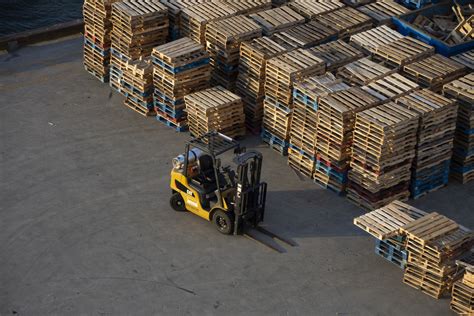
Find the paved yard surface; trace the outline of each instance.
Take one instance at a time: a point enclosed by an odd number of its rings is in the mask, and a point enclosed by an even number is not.
[[[402,271],[374,254],[374,240],[352,224],[352,219],[363,212],[344,199],[318,187],[308,180],[302,180],[287,167],[286,160],[261,144],[258,138],[252,137],[245,140],[246,145],[262,151],[264,155],[264,178],[269,184],[266,226],[297,242],[298,246],[280,255],[242,237],[221,236],[212,225],[190,214],[173,212],[168,205],[170,160],[182,151],[187,134],[178,134],[152,119],[147,119],[124,107],[122,98],[84,71],[81,60],[81,38],[77,37],[22,49],[12,54],[0,56],[0,314],[43,315],[60,314],[217,315],[450,315],[449,301],[433,299],[403,284]],[[463,186],[452,182],[447,188],[410,203],[425,210],[435,210],[474,229],[474,183]]]

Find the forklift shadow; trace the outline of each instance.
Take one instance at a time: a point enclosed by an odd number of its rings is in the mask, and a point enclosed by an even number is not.
[[[339,196],[332,192],[321,188],[315,187],[316,189],[296,191],[271,191],[271,188],[267,193],[265,220],[261,225],[280,235],[289,238],[334,237],[365,236],[364,232],[353,225],[353,219],[365,212],[356,206],[352,205],[345,197]]]

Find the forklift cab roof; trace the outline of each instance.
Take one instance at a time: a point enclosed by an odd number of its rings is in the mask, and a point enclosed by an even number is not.
[[[240,146],[238,142],[231,138],[225,135],[215,131],[212,131],[201,136],[193,139],[187,143],[192,147],[197,148],[201,150],[205,153],[215,157],[233,149],[235,154],[236,153],[240,152]]]

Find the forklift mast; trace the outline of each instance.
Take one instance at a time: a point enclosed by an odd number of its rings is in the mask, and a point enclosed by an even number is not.
[[[250,151],[238,155],[233,159],[237,167],[237,184],[234,211],[235,216],[234,235],[243,233],[246,225],[253,227],[257,227],[260,222],[264,220],[265,205],[267,186],[266,182],[260,182],[262,163],[263,158],[261,153],[254,151]]]

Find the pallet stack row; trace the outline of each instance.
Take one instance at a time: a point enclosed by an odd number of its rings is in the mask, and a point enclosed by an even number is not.
[[[379,208],[395,200],[406,200],[410,195],[409,187],[411,176],[411,168],[415,153],[415,149],[417,141],[418,119],[418,114],[396,103],[390,102],[385,104],[357,113],[352,146],[351,169],[349,173],[348,200],[359,206],[371,210]]]
[[[474,94],[473,90],[474,84],[474,74],[471,73],[444,86],[443,91],[445,96],[456,99],[459,107],[453,155],[452,173],[455,178],[464,183],[474,180]]]
[[[336,79],[334,75],[327,73],[325,75],[308,77],[300,81],[295,81],[293,92],[293,109],[291,125],[289,135],[288,163],[291,167],[307,177],[312,178],[314,173],[315,163],[317,155],[316,144],[318,117],[318,105],[320,98],[325,96],[331,93],[349,88],[347,85]]]
[[[219,86],[190,94],[185,96],[186,111],[188,115],[189,130],[192,136],[198,137],[211,131],[216,131],[233,138],[237,138],[245,135],[245,118],[243,110],[242,98]]]
[[[274,33],[294,26],[305,22],[305,18],[287,6],[284,6],[276,8],[255,13],[250,15],[251,18],[262,27],[263,33],[264,35],[269,36],[273,35]]]
[[[236,10],[223,3],[216,4],[211,2],[198,4],[185,8],[181,12],[180,23],[180,32],[181,36],[185,36],[205,46],[206,42],[205,38],[206,28],[208,23],[236,15]]]
[[[168,11],[166,7],[157,0],[153,0],[146,2],[127,0],[121,2],[117,2],[112,5],[112,23],[113,27],[111,35],[112,43],[111,53],[112,52],[110,75],[110,83],[111,87],[121,92],[121,81],[123,77],[123,72],[128,62],[148,56],[151,54],[153,47],[165,43],[168,35]]]
[[[271,58],[284,53],[286,49],[267,37],[262,37],[249,42],[242,42],[240,52],[240,58],[236,88],[237,92],[243,99],[247,127],[253,134],[259,134],[262,123],[263,115],[264,90],[266,62]]]
[[[404,275],[404,283],[421,291],[424,293],[437,299],[449,294],[454,283],[463,277],[464,269],[459,269],[456,265],[456,260],[465,260],[472,261],[472,256],[471,249],[474,244],[474,233],[458,224],[452,220],[435,212],[426,215],[402,227],[401,232],[407,236],[408,263]]]
[[[470,315],[474,314],[474,266],[470,264],[463,261],[457,261],[456,263],[459,269],[466,270],[462,279],[463,280],[459,280],[454,283],[452,291],[452,298],[450,306],[453,311],[460,315]]]
[[[179,131],[183,131],[187,130],[187,123],[184,98],[187,94],[193,93],[208,88],[210,79],[210,60],[209,55],[202,45],[186,37],[177,40],[154,48],[152,55],[152,59],[154,67],[153,77],[154,87],[154,104],[157,115],[157,120]]]
[[[136,112],[145,116],[155,116],[156,114],[153,104],[153,66],[149,57],[147,58],[130,61],[123,67],[123,75],[120,84],[120,91],[126,96],[125,105]]]
[[[411,197],[415,199],[441,188],[448,184],[455,129],[456,129],[457,106],[453,100],[444,97],[429,90],[420,90],[395,100],[395,102],[412,111],[419,115],[419,126],[417,134],[417,138],[416,155],[413,161],[411,183],[410,187]]]
[[[108,82],[109,78],[110,52],[111,41],[110,34],[112,30],[111,14],[112,10],[112,3],[118,0],[85,0],[83,5],[84,27],[84,66],[87,71],[98,79],[103,83]]]
[[[212,69],[211,84],[222,86],[229,90],[234,91],[237,78],[240,55],[240,46],[243,41],[249,41],[262,36],[262,30],[260,26],[251,19],[244,16],[240,15],[213,22],[208,24],[206,30],[206,48],[210,55]]]
[[[338,193],[342,193],[346,190],[347,178],[351,156],[351,146],[353,142],[353,133],[355,125],[356,114],[360,112],[376,106],[379,101],[356,86],[352,88],[341,90],[320,98],[318,105],[318,116],[316,145],[317,155],[316,166],[314,176],[314,181],[325,188],[329,189]]]
[[[266,66],[265,91],[264,112],[262,138],[281,153],[286,154],[288,147],[288,141],[292,107],[293,94],[293,84],[295,81],[311,75],[321,75],[325,73],[325,65],[324,61],[304,49],[298,49],[293,51],[277,56],[268,60]]]

